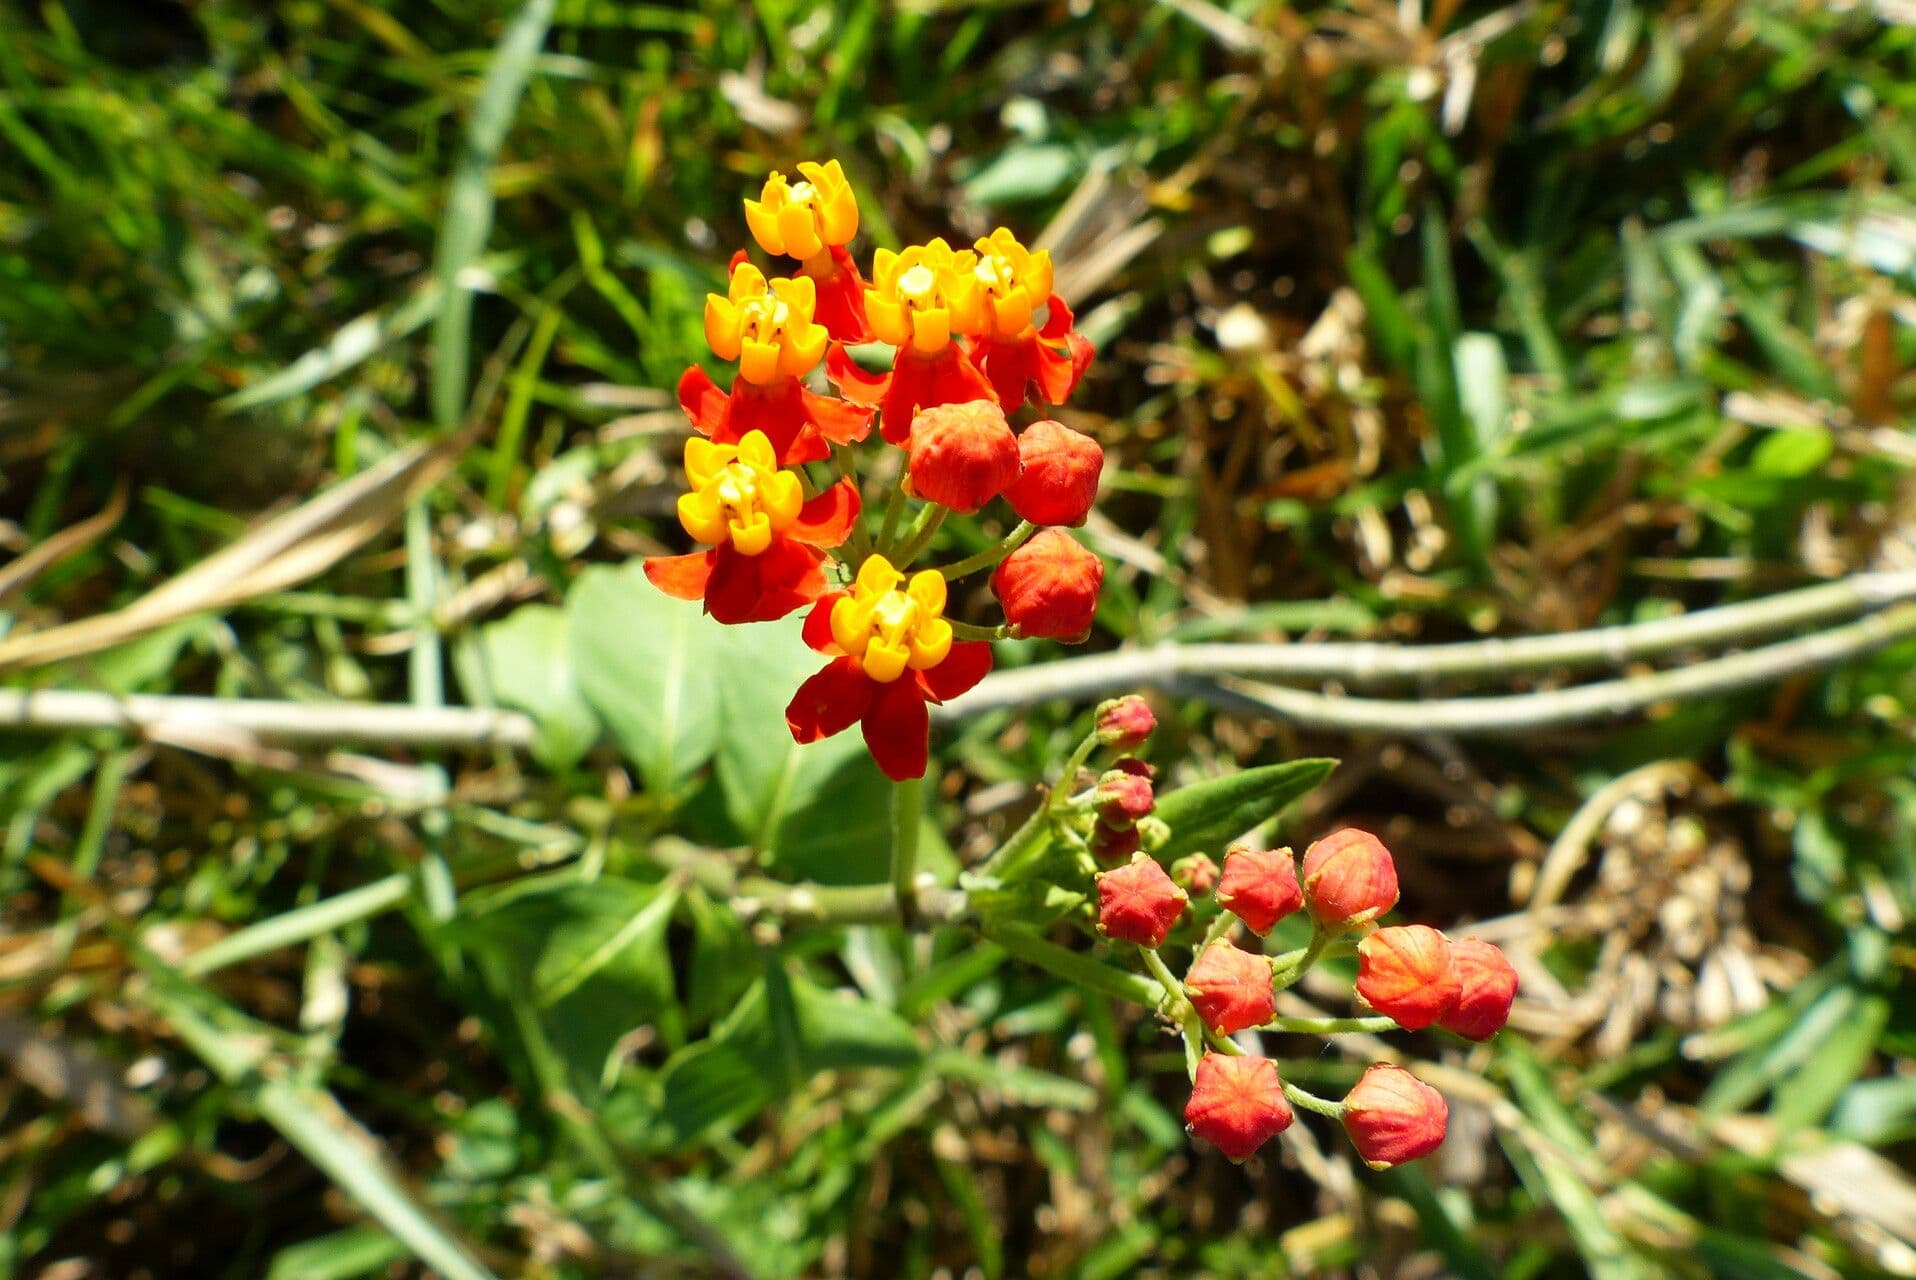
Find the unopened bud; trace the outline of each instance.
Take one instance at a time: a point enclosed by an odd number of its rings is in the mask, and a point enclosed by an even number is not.
[[[1148,703],[1139,695],[1129,695],[1106,701],[1097,707],[1095,732],[1101,744],[1110,749],[1123,752],[1133,752],[1139,749],[1156,729],[1156,718]]]
[[[1176,885],[1155,860],[1139,852],[1126,865],[1098,874],[1099,926],[1108,937],[1153,948],[1159,946],[1184,911],[1188,899],[1185,891]]]
[[[1289,1127],[1295,1115],[1286,1097],[1275,1063],[1261,1056],[1227,1055],[1208,1050],[1199,1062],[1185,1113],[1186,1123],[1194,1134],[1207,1140],[1233,1161],[1245,1161],[1267,1141]]]
[[[1263,936],[1280,920],[1302,907],[1304,900],[1293,856],[1289,849],[1260,850],[1248,845],[1236,845],[1227,850],[1217,894],[1219,904],[1234,914],[1254,933]]]
[[[1452,969],[1452,949],[1440,932],[1423,924],[1379,929],[1360,942],[1356,992],[1373,1007],[1411,1031],[1428,1027],[1452,1011],[1459,998],[1459,979]]]
[[[1171,865],[1171,878],[1193,897],[1203,897],[1209,895],[1217,886],[1220,874],[1218,864],[1206,854],[1198,853],[1180,858]]]
[[[1273,974],[1267,958],[1244,950],[1227,941],[1218,941],[1205,948],[1192,965],[1185,978],[1185,990],[1192,1006],[1208,1027],[1225,1036],[1270,1022],[1275,1012]]]
[[[1438,1022],[1443,1028],[1471,1039],[1484,1040],[1496,1034],[1506,1023],[1518,986],[1518,975],[1502,951],[1491,943],[1472,938],[1451,944],[1451,968],[1459,986],[1458,1002]]]
[[[1360,1156],[1374,1169],[1382,1169],[1426,1156],[1442,1144],[1447,1127],[1448,1106],[1441,1094],[1399,1066],[1381,1063],[1371,1066],[1344,1100],[1343,1123]]]
[[[1392,855],[1373,834],[1355,829],[1343,829],[1314,842],[1305,852],[1302,885],[1312,916],[1323,925],[1347,927],[1373,920],[1389,911],[1398,899],[1398,883]]]

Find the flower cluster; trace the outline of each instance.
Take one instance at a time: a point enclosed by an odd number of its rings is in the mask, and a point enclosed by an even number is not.
[[[1103,576],[1103,562],[1063,529],[1084,523],[1097,494],[1104,456],[1096,441],[1026,406],[1063,404],[1082,380],[1094,352],[1054,287],[1049,251],[1029,249],[1004,227],[962,249],[938,238],[900,250],[878,249],[867,277],[848,249],[860,229],[859,204],[839,162],[798,164],[796,181],[774,172],[744,208],[746,226],[765,255],[792,260],[786,275],[767,275],[742,249],[732,260],[726,292],[707,297],[703,328],[713,356],[736,366],[728,387],[695,365],[679,380],[678,399],[696,433],[686,444],[679,524],[701,551],[647,559],[646,574],[658,588],[729,624],[771,621],[807,608],[804,637],[829,663],[798,690],[788,709],[788,728],[798,742],[815,741],[859,725],[876,762],[894,780],[921,777],[927,768],[929,705],[964,693],[991,669],[990,639],[1015,636],[1083,640],[1092,627]],[[983,551],[940,569],[913,570],[948,515],[972,516],[1000,497],[1018,518],[1016,528]],[[986,570],[1005,623],[977,627],[947,617],[947,581]],[[879,459],[861,481],[856,447],[874,428],[902,461],[895,471]],[[883,370],[860,365],[851,348],[891,347]]]
[[[1130,852],[1128,862],[1097,875],[1099,929],[1107,938],[1144,947],[1146,966],[1165,988],[1164,1014],[1185,1034],[1192,1081],[1186,1124],[1232,1159],[1243,1160],[1294,1122],[1294,1105],[1339,1118],[1360,1156],[1376,1169],[1429,1155],[1444,1139],[1449,1108],[1440,1094],[1405,1069],[1384,1062],[1372,1065],[1341,1102],[1316,1097],[1280,1079],[1275,1061],[1245,1050],[1231,1037],[1252,1030],[1329,1034],[1437,1027],[1472,1040],[1486,1040],[1505,1025],[1517,990],[1517,973],[1498,947],[1474,938],[1454,942],[1427,925],[1376,926],[1399,898],[1395,865],[1386,847],[1371,833],[1346,828],[1309,846],[1300,866],[1290,850],[1233,845],[1220,867],[1204,854],[1180,859],[1169,875],[1146,851]],[[1277,1016],[1277,996],[1326,954],[1353,946],[1359,962],[1354,995],[1377,1016],[1292,1020]],[[1194,904],[1208,891],[1217,911],[1180,980],[1157,953]],[[1313,923],[1309,946],[1277,956],[1238,945],[1229,936],[1237,924],[1260,938],[1298,911]],[[1093,801],[1101,831],[1109,807],[1134,818],[1137,806],[1116,770],[1101,779]]]

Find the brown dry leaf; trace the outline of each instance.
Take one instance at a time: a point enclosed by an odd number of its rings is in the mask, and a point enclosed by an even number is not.
[[[12,637],[0,643],[0,671],[40,665],[98,652],[191,615],[212,611],[293,586],[319,575],[393,521],[409,501],[443,476],[469,441],[463,433],[432,443],[417,444],[399,452],[378,465],[257,526],[240,539],[118,611]]]

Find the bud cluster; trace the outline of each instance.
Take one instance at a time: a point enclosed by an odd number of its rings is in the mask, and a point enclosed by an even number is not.
[[[1485,1040],[1503,1027],[1518,988],[1517,973],[1498,947],[1474,938],[1453,942],[1426,925],[1382,926],[1374,923],[1397,904],[1398,887],[1395,863],[1382,842],[1368,832],[1346,828],[1310,845],[1300,867],[1290,850],[1239,844],[1227,849],[1221,868],[1205,854],[1182,857],[1168,874],[1145,851],[1131,851],[1128,863],[1098,875],[1100,930],[1107,938],[1148,948],[1147,966],[1166,988],[1164,1012],[1184,1032],[1193,1065],[1187,1126],[1234,1160],[1244,1160],[1294,1121],[1293,1103],[1340,1119],[1360,1157],[1377,1169],[1425,1156],[1442,1144],[1449,1110],[1441,1095],[1410,1072],[1385,1062],[1372,1065],[1341,1102],[1315,1097],[1281,1080],[1275,1062],[1243,1050],[1230,1038],[1248,1030],[1335,1033],[1436,1027],[1472,1040]],[[1326,953],[1354,945],[1358,961],[1355,998],[1382,1017],[1290,1020],[1276,1016],[1277,995]],[[1136,774],[1116,769],[1103,775],[1093,795],[1095,849],[1101,832],[1137,821],[1150,807],[1150,790]],[[1155,952],[1208,893],[1217,911],[1181,980],[1174,977]],[[1309,947],[1277,957],[1240,946],[1228,937],[1235,923],[1261,938],[1299,911],[1313,924]],[[1112,742],[1131,743],[1116,732],[1114,714]]]

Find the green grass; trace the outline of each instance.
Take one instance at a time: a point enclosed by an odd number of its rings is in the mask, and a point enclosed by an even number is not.
[[[1530,956],[1524,1029],[1482,1052],[1403,1038],[1461,1075],[1456,1152],[1384,1177],[1352,1165],[1338,1136],[1240,1170],[1184,1138],[1182,1054],[1112,976],[1098,995],[956,929],[766,927],[736,909],[797,879],[858,892],[885,879],[885,790],[850,747],[786,753],[776,717],[805,663],[774,645],[731,648],[646,594],[631,560],[675,544],[676,378],[704,354],[701,303],[745,235],[739,202],[772,166],[837,155],[860,191],[867,245],[1053,225],[1061,278],[1101,356],[1067,418],[1105,443],[1114,471],[1091,538],[1112,564],[1091,648],[1223,640],[1455,642],[1633,623],[1916,562],[1916,29],[1854,7],[1762,0],[1498,4],[1380,3],[450,3],[446,0],[47,0],[0,9],[0,538],[21,571],[0,565],[0,684],[334,703],[502,705],[535,713],[533,748],[265,747],[244,737],[18,732],[0,738],[0,1276],[149,1277],[999,1275],[1865,1276],[1907,1274],[1916,1125],[1916,643],[1774,683],[1522,738],[1322,733],[1197,697],[1168,699],[1154,757],[1176,783],[1313,756],[1344,763],[1287,821],[1293,843],[1347,821],[1379,829],[1403,860],[1407,917],[1488,930]],[[459,456],[421,497],[382,486],[365,529],[314,574],[55,661],[8,660],[13,641],[119,610],[231,543],[265,514],[449,436]],[[1002,839],[1006,810],[1076,741],[1085,708],[1047,702],[943,730],[921,863],[947,884]],[[1492,668],[1377,696],[1519,695],[1582,677]],[[1361,1063],[1299,1039],[1286,1073],[1314,1089],[1348,1086]],[[1000,647],[1004,667],[1071,655],[1021,642]]]

